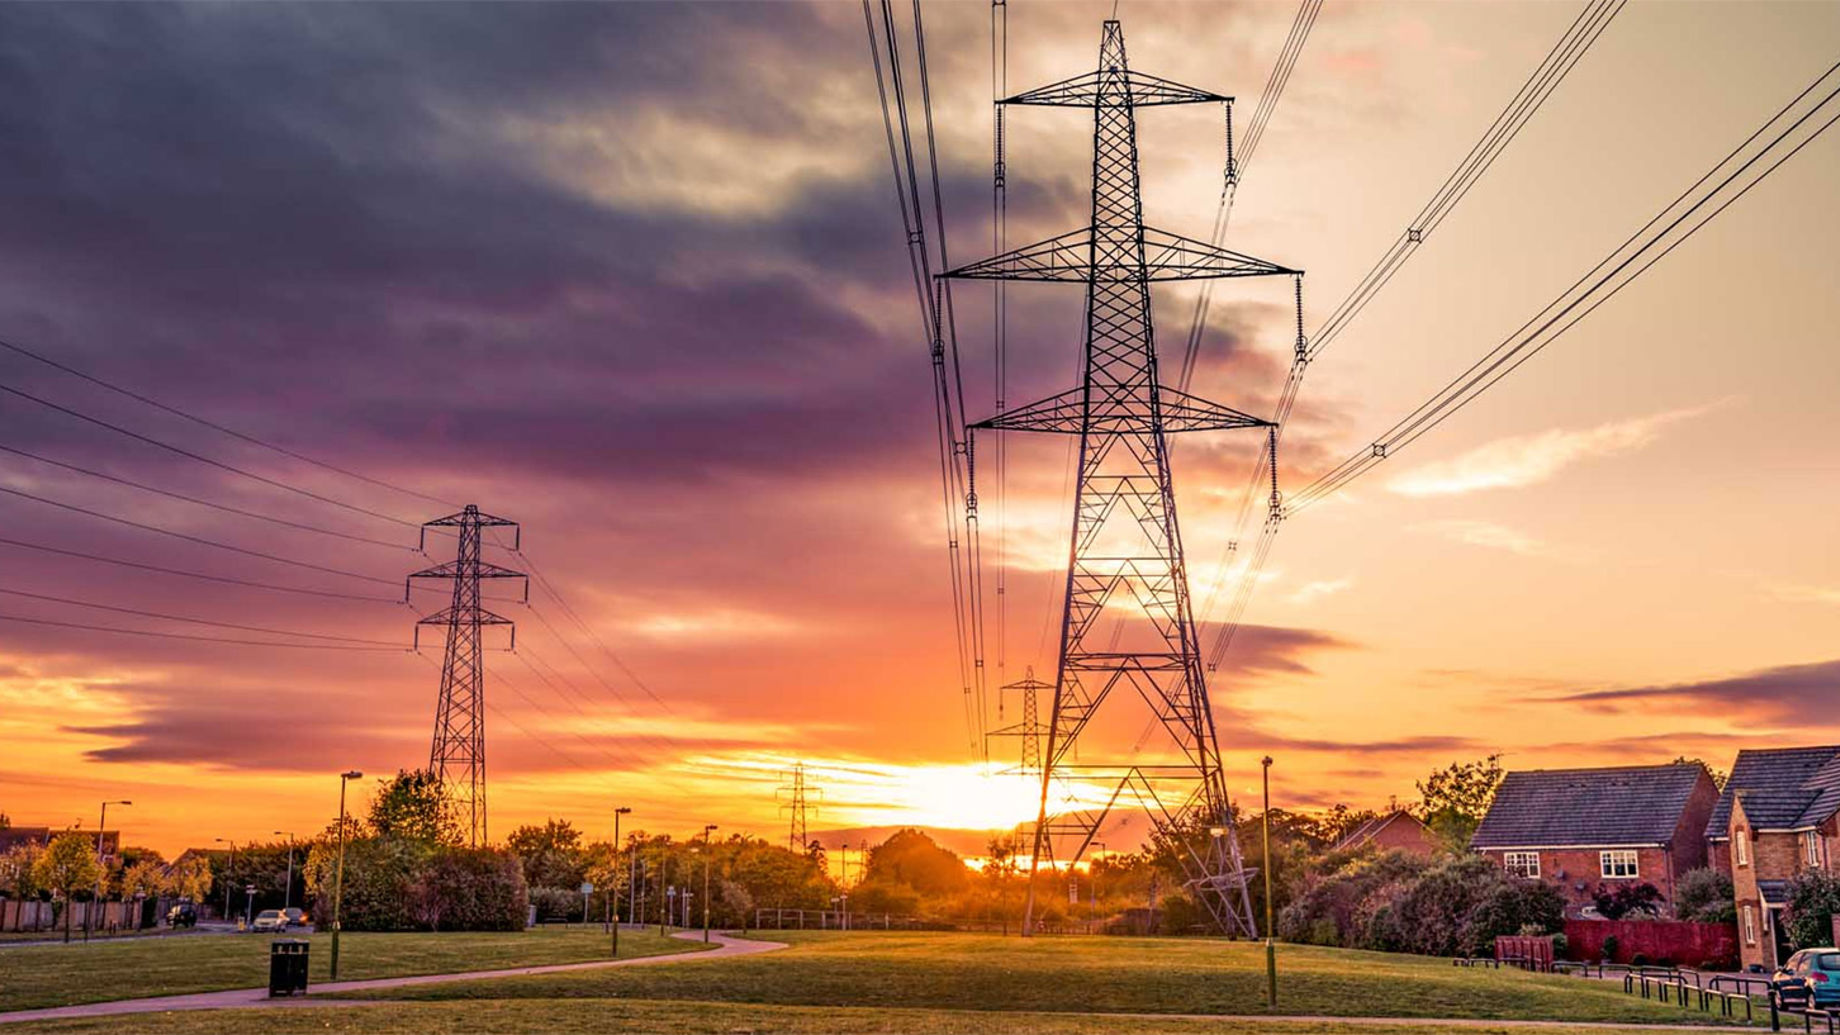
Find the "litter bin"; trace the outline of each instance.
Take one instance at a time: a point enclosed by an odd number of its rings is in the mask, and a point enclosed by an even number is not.
[[[308,983],[309,941],[302,939],[282,939],[271,942],[270,960],[269,997],[289,996],[297,994],[306,995]]]

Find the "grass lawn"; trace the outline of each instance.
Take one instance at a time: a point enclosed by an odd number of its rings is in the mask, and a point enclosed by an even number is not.
[[[1247,1022],[1204,1019],[1012,1012],[995,1021],[983,1011],[745,1005],[612,999],[520,1000],[472,1002],[381,1003],[342,1010],[327,1008],[216,1011],[59,1021],[6,1027],[7,1032],[110,1033],[129,1030],[150,1035],[232,1035],[259,1030],[264,1035],[306,1035],[312,1033],[403,1033],[407,1035],[444,1035],[448,1033],[649,1033],[661,1035],[990,1035],[1001,1032],[1034,1035],[1322,1035],[1632,1035],[1642,1035],[1641,1029],[1583,1026],[1527,1027],[1376,1024],[1272,1020]]]
[[[1178,1014],[1257,1014],[1265,1012],[1262,946],[1201,939],[1054,938],[1024,939],[972,934],[770,932],[766,937],[793,943],[790,950],[675,967],[640,968],[450,983],[353,995],[366,998],[429,1001],[465,999],[488,1001],[583,998],[898,1009]],[[1624,995],[1619,985],[1576,978],[1452,967],[1448,960],[1297,946],[1280,946],[1281,1014],[1551,1020],[1581,1023],[1721,1023],[1718,1018]]]
[[[112,940],[87,944],[0,947],[0,1011],[69,1005],[109,1000],[266,986],[270,937],[239,934],[206,934],[194,936]],[[584,927],[547,927],[526,932],[389,934],[346,932],[341,936],[341,979],[358,979],[579,962],[607,958],[608,937],[597,924]],[[623,930],[620,937],[621,957],[700,950],[702,944],[661,937],[654,931]],[[311,934],[311,982],[328,981],[330,934]]]

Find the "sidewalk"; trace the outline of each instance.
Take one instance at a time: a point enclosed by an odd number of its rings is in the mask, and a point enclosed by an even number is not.
[[[141,1013],[259,1007],[320,1007],[368,1005],[365,1000],[340,1000],[306,997],[269,998],[266,989],[256,988],[126,1000],[0,1013],[0,1024],[53,1019],[137,1014]],[[705,951],[497,970],[409,976],[321,983],[312,987],[312,993],[329,993],[406,987],[457,981],[553,973],[630,966],[689,962],[755,954],[787,947],[782,943],[749,940],[712,932],[715,948]],[[700,940],[702,932],[692,931],[674,935],[687,940]]]

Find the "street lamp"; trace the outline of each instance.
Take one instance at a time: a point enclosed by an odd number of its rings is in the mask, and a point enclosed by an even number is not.
[[[664,916],[671,920],[676,920],[676,909],[678,890],[675,886],[671,886],[666,889],[667,902]],[[662,937],[665,933],[667,921],[661,919],[660,932]]]
[[[287,879],[284,891],[284,917],[286,909],[291,908],[291,892],[293,877],[295,838],[295,833],[277,830],[273,834],[286,836],[288,840],[288,858]]]
[[[618,941],[620,921],[618,907],[617,873],[620,850],[620,828],[621,816],[631,813],[631,807],[617,807],[614,811],[614,826],[613,855],[609,890],[611,918],[611,951],[613,959],[618,957]]]
[[[330,980],[337,980],[339,954],[339,942],[341,926],[340,914],[344,852],[346,836],[346,789],[349,782],[363,778],[362,771],[352,770],[341,773],[339,817],[337,831],[337,854],[331,924],[332,934],[330,956]]]
[[[1089,864],[1089,926],[1095,926],[1097,918],[1097,901],[1098,879],[1096,868],[1100,853],[1108,847],[1105,842],[1096,840],[1092,842],[1093,853],[1092,860]]]
[[[1275,1009],[1278,1001],[1277,975],[1272,925],[1273,920],[1272,877],[1273,862],[1271,857],[1269,816],[1270,812],[1269,773],[1273,760],[1269,755],[1261,759],[1263,791],[1262,831],[1265,910],[1265,934],[1269,1008]]]
[[[712,852],[710,848],[710,836],[713,831],[719,828],[711,823],[703,828],[704,852],[703,913],[703,939],[706,944],[710,941],[710,898],[709,894],[710,874],[710,864]]]
[[[87,930],[93,930],[95,926],[95,913],[101,903],[103,891],[103,881],[106,874],[106,863],[104,853],[104,835],[106,824],[106,812],[109,804],[132,805],[131,801],[124,800],[102,801],[97,838],[97,858],[99,869],[95,892],[87,919]]]
[[[224,884],[225,894],[223,916],[225,922],[230,921],[231,895],[231,881],[234,871],[236,844],[233,839],[215,838],[214,843],[227,843],[229,847],[229,854],[224,875]]]
[[[660,917],[659,932],[661,937],[666,936],[670,910],[675,901],[675,889],[667,887],[669,855],[667,848],[661,844],[658,879],[661,889],[659,896]]]

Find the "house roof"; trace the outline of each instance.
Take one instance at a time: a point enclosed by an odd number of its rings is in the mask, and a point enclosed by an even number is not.
[[[1787,903],[1789,896],[1788,891],[1789,881],[1780,879],[1764,879],[1758,881],[1760,895],[1765,905],[1782,905]]]
[[[1654,766],[1508,772],[1488,812],[1470,842],[1474,848],[1622,845],[1663,845],[1670,841],[1700,779],[1710,779],[1698,762]]]
[[[1728,836],[1733,795],[1743,793],[1745,813],[1757,829],[1789,829],[1816,825],[1840,811],[1840,745],[1774,749],[1746,749],[1739,752],[1718,803],[1709,820],[1706,837],[1723,838]]]
[[[1390,824],[1402,818],[1422,828],[1423,824],[1419,820],[1404,809],[1396,809],[1390,812],[1377,815],[1368,819],[1346,834],[1332,846],[1331,851],[1341,851],[1358,846],[1372,839]]]

